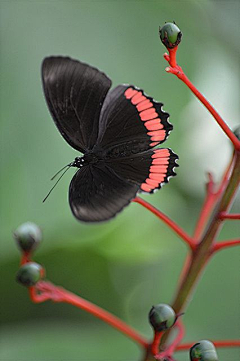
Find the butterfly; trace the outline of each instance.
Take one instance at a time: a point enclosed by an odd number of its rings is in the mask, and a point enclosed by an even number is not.
[[[169,114],[162,110],[163,104],[146,95],[144,91],[132,85],[120,85],[110,90],[112,82],[104,73],[89,65],[68,57],[52,56],[44,59],[42,65],[42,79],[44,93],[49,110],[58,129],[68,144],[84,155],[75,158],[75,160],[67,166],[79,168],[71,180],[69,191],[69,204],[74,216],[80,221],[89,222],[99,222],[108,220],[112,218],[133,200],[138,192],[152,193],[168,181],[170,177],[175,175],[174,168],[179,165],[175,161],[179,158],[171,149],[157,148],[159,144],[165,141],[173,127],[168,120]]]

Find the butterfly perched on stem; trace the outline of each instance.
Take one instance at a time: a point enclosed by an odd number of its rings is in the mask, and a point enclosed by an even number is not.
[[[42,65],[42,78],[45,97],[51,114],[55,123],[65,140],[75,149],[83,154],[67,166],[80,168],[72,179],[69,189],[69,201],[72,212],[78,220],[86,222],[98,222],[107,220],[113,217],[134,199],[138,192],[152,192],[168,181],[169,177],[174,176],[177,156],[171,149],[157,148],[155,147],[165,141],[169,133],[172,129],[172,125],[168,122],[169,114],[162,110],[162,103],[157,102],[147,95],[140,89],[132,85],[120,85],[110,91],[111,81],[106,75],[95,68],[79,61],[66,57],[46,57]]]

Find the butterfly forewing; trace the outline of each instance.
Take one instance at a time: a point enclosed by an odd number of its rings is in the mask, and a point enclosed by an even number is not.
[[[165,140],[172,129],[172,125],[168,121],[169,114],[164,112],[162,109],[163,104],[155,101],[141,90],[133,86],[125,85],[120,85],[108,92],[101,111],[99,129],[99,134],[97,142],[99,144],[105,149],[109,149],[121,145],[132,146],[134,152],[140,152],[151,148],[161,143]],[[139,144],[139,148],[135,146],[137,142]]]
[[[90,66],[79,61],[73,60],[67,57],[49,57],[44,59],[42,66],[42,79],[44,92],[49,109],[56,124],[60,132],[68,143],[74,148],[82,152],[91,149],[96,142],[98,133],[99,117],[102,105],[108,91],[111,85],[111,80],[105,74]]]

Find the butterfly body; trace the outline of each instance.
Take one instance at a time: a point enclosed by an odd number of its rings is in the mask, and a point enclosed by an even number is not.
[[[172,129],[172,125],[168,122],[169,114],[162,111],[162,105],[146,95],[142,90],[131,85],[120,85],[110,91],[111,81],[106,75],[95,68],[81,62],[65,57],[50,57],[43,60],[42,72],[43,87],[47,103],[55,123],[63,137],[72,147],[84,154],[76,158],[70,165],[79,169],[72,179],[69,189],[69,201],[72,212],[78,220],[86,222],[98,222],[107,220],[113,217],[132,201],[139,191],[151,193],[158,189],[174,175],[177,156],[171,149],[157,148],[157,146],[165,140]]]

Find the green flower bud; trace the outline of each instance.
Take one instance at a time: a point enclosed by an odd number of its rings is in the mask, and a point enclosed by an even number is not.
[[[159,304],[157,305],[152,307],[149,313],[149,321],[154,329],[154,330],[159,332],[162,331],[166,330],[173,326],[177,319],[176,315],[174,311],[169,305],[165,304]]]
[[[218,361],[218,358],[215,347],[213,343],[207,340],[203,340],[201,341],[200,341],[191,347],[190,352],[190,360],[193,361]]]
[[[234,134],[240,141],[240,126],[237,127],[236,129],[235,127]]]
[[[43,270],[42,266],[34,262],[29,262],[20,267],[17,273],[16,278],[17,282],[18,282],[27,287],[29,287],[33,286],[41,279],[43,274]]]
[[[14,237],[16,240],[19,247],[22,251],[28,252],[34,250],[42,240],[42,233],[39,227],[35,224],[30,222],[27,222],[18,227],[14,233]]]
[[[162,42],[166,47],[171,49],[177,46],[180,42],[182,37],[182,33],[175,23],[172,23],[168,22],[161,28],[160,26],[159,29],[159,35]]]

